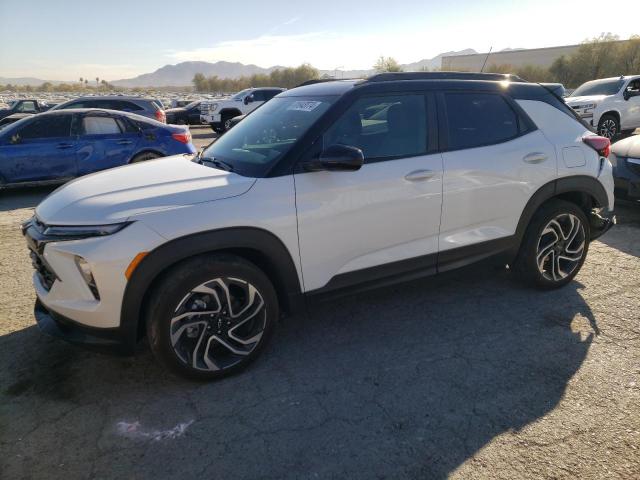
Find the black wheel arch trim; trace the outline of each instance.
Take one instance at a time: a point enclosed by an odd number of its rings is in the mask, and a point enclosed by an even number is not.
[[[289,251],[281,240],[273,234],[263,229],[251,227],[233,227],[197,233],[166,242],[147,254],[134,271],[126,286],[122,302],[120,327],[127,342],[133,347],[140,337],[145,304],[154,284],[167,269],[188,258],[203,254],[221,252],[234,253],[258,264],[273,283],[278,293],[281,310],[292,313],[304,309],[304,303],[301,286],[296,266]],[[247,252],[254,252],[254,258],[247,256]]]
[[[546,184],[537,190],[528,201],[522,213],[516,229],[515,235],[516,241],[512,254],[515,256],[529,224],[534,214],[546,201],[564,194],[583,194],[588,196],[595,201],[595,207],[604,207],[608,205],[608,196],[603,186],[596,178],[584,175],[579,175],[560,178],[554,180]],[[588,215],[590,212],[584,212]]]

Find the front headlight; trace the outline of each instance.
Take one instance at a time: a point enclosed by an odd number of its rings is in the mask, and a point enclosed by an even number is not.
[[[218,106],[218,104],[216,103],[210,105],[210,111],[213,112],[217,110]]]
[[[43,234],[48,237],[59,237],[62,239],[69,239],[95,237],[106,236],[116,233],[128,226],[132,222],[124,222],[122,223],[103,225],[75,226],[50,226],[44,225]]]

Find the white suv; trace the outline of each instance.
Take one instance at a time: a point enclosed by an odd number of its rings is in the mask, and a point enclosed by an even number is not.
[[[589,81],[580,86],[566,99],[566,103],[591,126],[596,128],[598,134],[612,139],[621,134],[629,133],[640,127],[640,75],[635,75]]]
[[[230,129],[231,125],[230,123],[231,119],[237,116],[247,114],[254,110],[264,103],[285,90],[284,88],[270,87],[252,88],[246,89],[230,97],[212,101],[205,101],[201,103],[201,122],[205,124],[209,124],[213,130],[219,133],[223,133]]]
[[[501,75],[483,74],[405,73],[377,75],[365,81],[334,81],[300,87],[280,94],[244,120],[197,157],[165,158],[110,170],[70,182],[46,198],[23,228],[35,267],[36,319],[42,330],[74,342],[133,351],[136,342],[146,334],[155,357],[174,372],[197,378],[213,378],[238,371],[259,354],[280,315],[296,312],[313,300],[435,274],[488,258],[509,266],[530,284],[543,288],[557,288],[571,281],[584,263],[590,242],[613,224],[613,179],[608,158],[609,140],[592,134],[560,99],[538,84],[505,81]]]

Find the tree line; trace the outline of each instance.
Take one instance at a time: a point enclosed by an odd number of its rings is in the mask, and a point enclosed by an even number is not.
[[[222,93],[235,92],[252,87],[266,87],[270,86],[288,88],[292,88],[306,81],[319,78],[320,76],[319,71],[307,63],[294,68],[281,68],[274,70],[267,74],[257,74],[235,78],[221,78],[215,75],[207,77],[201,73],[197,73],[194,77],[192,81],[196,92],[209,92]]]
[[[598,37],[585,41],[574,55],[558,57],[549,68],[531,65],[518,66],[490,63],[484,71],[490,73],[511,73],[531,82],[542,82],[561,83],[568,88],[575,88],[587,81],[599,78],[614,77],[622,75],[640,74],[640,36],[636,35],[625,41],[620,41],[619,37],[611,34],[603,34]],[[397,61],[391,57],[380,57],[374,67],[377,72],[396,72],[403,71]]]

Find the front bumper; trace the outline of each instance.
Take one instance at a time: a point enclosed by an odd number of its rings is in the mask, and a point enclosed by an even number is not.
[[[96,328],[88,327],[47,309],[40,300],[36,300],[34,308],[34,314],[38,327],[44,334],[61,339],[73,344],[80,345],[91,350],[128,355],[133,354],[135,350],[135,344],[127,340],[132,337],[119,328]]]

